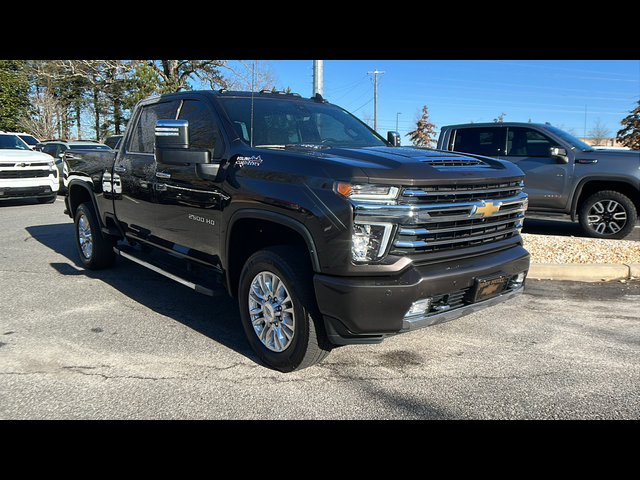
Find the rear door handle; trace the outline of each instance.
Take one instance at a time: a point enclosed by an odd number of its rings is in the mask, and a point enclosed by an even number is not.
[[[166,173],[160,172],[156,172],[156,177],[164,179],[170,179],[171,177],[171,175]]]

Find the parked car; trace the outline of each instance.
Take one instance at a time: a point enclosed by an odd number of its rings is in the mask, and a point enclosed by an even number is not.
[[[53,160],[48,156],[42,153],[33,151],[19,136],[13,133],[0,132],[0,199],[35,198],[41,203],[47,203],[55,201],[60,183],[60,176]]]

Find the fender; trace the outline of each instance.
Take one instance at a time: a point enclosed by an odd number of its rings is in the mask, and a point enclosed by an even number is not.
[[[630,182],[628,177],[611,175],[599,175],[591,175],[581,178],[572,194],[571,207],[570,214],[573,222],[577,220],[578,200],[582,194],[585,185],[590,182],[609,182],[627,185],[636,191],[636,196],[636,198],[631,198],[632,201],[637,204],[640,199],[637,195],[640,195],[640,182],[637,186]]]
[[[285,226],[297,232],[304,240],[309,251],[313,269],[316,273],[321,271],[320,262],[314,240],[310,232],[304,224],[290,217],[280,213],[258,209],[248,208],[236,211],[229,220],[226,233],[224,249],[225,261],[225,265],[229,265],[228,256],[228,246],[230,242],[230,236],[234,226],[237,221],[247,218],[265,220]]]
[[[76,211],[79,205],[86,202],[90,202],[93,206],[96,217],[103,233],[113,234],[106,225],[106,216],[110,215],[99,210],[98,201],[93,188],[93,183],[91,179],[87,177],[77,176],[72,176],[67,183],[67,194],[65,197],[65,204],[66,208],[65,213],[72,219],[74,219]],[[117,236],[121,236],[121,232],[117,228]]]

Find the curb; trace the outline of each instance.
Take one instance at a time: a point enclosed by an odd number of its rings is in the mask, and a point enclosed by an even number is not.
[[[528,278],[542,280],[567,280],[587,282],[595,282],[615,280],[628,280],[634,278],[640,278],[640,264],[621,265],[617,264],[538,264],[532,263],[529,271]]]

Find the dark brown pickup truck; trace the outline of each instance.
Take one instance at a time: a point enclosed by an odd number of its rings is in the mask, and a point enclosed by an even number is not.
[[[378,343],[386,337],[451,320],[511,298],[523,291],[530,260],[520,234],[527,204],[522,171],[509,162],[396,146],[397,133],[384,139],[352,115],[317,96],[309,100],[288,93],[206,92],[177,93],[145,100],[137,106],[117,151],[68,151],[64,159],[67,213],[75,220],[76,240],[81,260],[88,269],[111,267],[118,254],[207,295],[221,284],[231,296],[238,298],[242,323],[252,348],[268,366],[286,372],[307,367],[323,359],[335,345]]]

